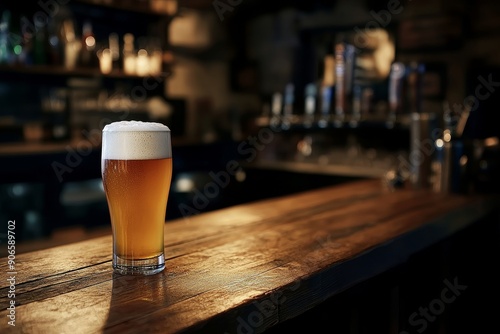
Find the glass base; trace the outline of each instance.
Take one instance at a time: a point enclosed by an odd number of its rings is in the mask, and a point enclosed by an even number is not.
[[[114,254],[113,257],[113,268],[116,273],[123,275],[151,275],[156,274],[164,270],[165,266],[165,262],[164,255],[162,254],[156,257],[145,259],[129,260],[131,259],[123,259]]]

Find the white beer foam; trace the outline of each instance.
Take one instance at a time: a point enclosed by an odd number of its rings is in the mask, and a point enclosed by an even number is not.
[[[121,121],[106,125],[103,130],[102,145],[102,159],[135,160],[144,160],[168,158],[172,157],[170,137],[170,129],[166,126],[160,123],[133,121]]]
[[[159,123],[152,122],[132,121],[118,121],[106,125],[102,131],[171,131],[166,125]]]

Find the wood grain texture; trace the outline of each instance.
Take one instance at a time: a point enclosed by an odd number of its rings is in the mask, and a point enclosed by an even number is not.
[[[498,203],[496,199],[437,194],[427,191],[399,190],[392,192],[385,190],[378,181],[361,181],[233,207],[167,223],[165,231],[166,270],[160,274],[148,277],[122,276],[113,274],[111,266],[111,236],[104,237],[41,251],[22,254],[16,257],[16,327],[7,325],[8,284],[4,278],[0,282],[0,331],[20,333],[130,333],[143,332],[164,333],[197,332],[223,333],[261,332],[273,325],[300,314],[355,284],[404,262],[409,256],[473,223],[493,211]],[[1,258],[0,273],[8,273],[7,258]]]

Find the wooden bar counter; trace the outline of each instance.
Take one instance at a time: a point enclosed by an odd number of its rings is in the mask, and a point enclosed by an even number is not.
[[[296,317],[366,280],[404,263],[412,255],[474,224],[496,210],[499,202],[493,197],[437,194],[426,190],[399,189],[392,191],[385,189],[379,180],[367,180],[333,186],[298,194],[236,206],[170,222],[165,225],[165,242],[166,268],[163,273],[146,277],[113,275],[111,264],[112,240],[109,236],[15,256],[15,270],[10,270],[6,256],[0,260],[1,277],[15,277],[15,298],[8,297],[12,282],[2,278],[0,285],[0,333],[7,333],[211,333],[261,333]],[[8,324],[10,312],[8,308],[11,300],[15,300],[15,327]],[[330,321],[336,321],[334,313]]]

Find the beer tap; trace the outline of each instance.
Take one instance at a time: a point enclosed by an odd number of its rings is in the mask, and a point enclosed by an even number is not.
[[[421,63],[412,62],[408,65],[406,73],[407,79],[406,83],[407,87],[407,101],[409,105],[409,111],[412,112],[422,113],[422,89],[423,75],[425,71],[425,65]]]
[[[319,90],[320,98],[320,114],[318,122],[318,126],[321,128],[326,128],[330,121],[330,115],[331,103],[333,91],[333,87],[335,83],[335,59],[334,55],[329,54],[324,57],[324,68],[323,79]]]
[[[344,119],[345,113],[345,71],[344,54],[345,48],[344,44],[341,43],[336,45],[335,52],[335,67],[336,79],[335,88],[335,111],[334,126],[340,127]]]
[[[395,62],[391,65],[391,69],[389,81],[389,113],[386,122],[387,128],[393,128],[395,125],[397,117],[397,114],[401,113],[403,108],[403,91],[404,81],[406,69],[404,64],[400,62]]]
[[[283,98],[282,94],[278,92],[277,92],[273,94],[272,100],[271,113],[270,126],[274,128],[276,128],[280,123],[280,116],[282,108]]]
[[[331,86],[326,86],[326,85],[321,87],[321,115],[318,124],[318,126],[322,128],[326,128],[328,125],[330,118],[330,111],[332,95],[332,91],[333,87]]]
[[[294,94],[294,85],[290,83],[286,85],[285,92],[284,102],[283,113],[283,118],[282,127],[285,131],[286,130],[290,128],[291,120],[293,112]]]
[[[335,47],[335,71],[336,75],[335,92],[335,114],[334,125],[339,128],[343,125],[348,107],[347,103],[351,101],[352,89],[354,78],[355,47],[352,45],[344,43],[338,43]]]
[[[352,113],[350,123],[349,123],[352,128],[357,127],[361,119],[361,109],[362,91],[361,86],[357,85],[353,87],[353,94]]]
[[[312,83],[311,83],[306,86],[305,91],[305,108],[304,123],[304,127],[309,128],[312,126],[314,120],[314,116],[316,108],[316,98],[317,92],[316,85]]]

